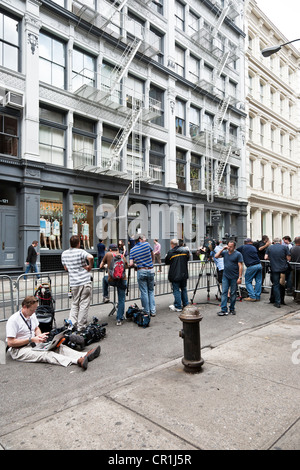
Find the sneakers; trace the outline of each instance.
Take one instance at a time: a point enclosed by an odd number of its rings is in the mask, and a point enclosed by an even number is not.
[[[223,316],[228,315],[228,312],[226,311],[222,311],[222,310],[216,314],[219,316]]]
[[[103,299],[103,303],[109,303],[110,301],[108,297],[104,297]]]
[[[171,311],[182,312],[182,309],[180,309],[176,308],[173,304],[169,306],[169,308]]]
[[[216,314],[219,316],[224,316],[228,315],[228,312],[229,311],[222,311],[222,310]],[[232,315],[236,315],[236,310],[230,310],[229,314],[230,313]]]
[[[116,325],[117,326],[122,326],[122,324],[123,324],[121,320],[117,320]]]
[[[256,302],[256,299],[254,298],[249,297],[242,299],[245,301]]]

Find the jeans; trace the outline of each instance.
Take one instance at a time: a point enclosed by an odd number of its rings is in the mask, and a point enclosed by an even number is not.
[[[246,287],[249,297],[258,300],[260,299],[262,284],[262,267],[260,263],[259,264],[247,267],[245,275],[245,283]],[[254,278],[255,280],[255,288],[253,288],[252,282]]]
[[[187,280],[183,280],[183,281],[176,282],[172,282],[173,291],[174,299],[174,304],[175,308],[180,309],[188,304],[187,284]]]
[[[33,272],[38,273],[37,263],[36,265],[36,263],[32,264],[34,263],[28,263],[25,270],[25,274],[29,273],[32,268]],[[38,280],[40,277],[38,274],[37,276]],[[24,276],[24,280],[26,280],[26,276]]]
[[[127,281],[125,280],[116,280],[108,282],[108,276],[104,276],[103,279],[103,297],[108,297],[109,286],[112,286],[117,288],[118,300],[117,317],[117,321],[122,320],[124,319],[125,307],[125,299],[126,295]]]
[[[149,270],[145,269],[141,269],[137,271],[137,279],[139,287],[141,294],[141,300],[142,306],[146,313],[155,314],[156,310],[154,292],[154,273]]]
[[[223,274],[222,283],[222,288],[221,305],[221,309],[223,312],[227,312],[227,298],[229,289],[230,287],[230,311],[234,311],[236,299],[237,283],[237,278],[232,279],[228,278]]]
[[[279,272],[274,272],[272,271],[271,275],[271,279],[273,286],[273,292],[274,300],[274,304],[280,305],[281,303],[280,284],[280,277],[281,273]]]

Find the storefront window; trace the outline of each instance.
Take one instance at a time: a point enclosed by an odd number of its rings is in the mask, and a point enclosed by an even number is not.
[[[62,248],[61,242],[62,234],[63,200],[63,193],[61,192],[48,191],[42,190],[40,194],[40,246],[41,250],[54,250]]]
[[[72,235],[79,235],[81,240],[81,246],[85,249],[93,249],[93,235],[94,231],[93,204],[93,196],[89,196],[78,194],[73,194],[73,216]]]

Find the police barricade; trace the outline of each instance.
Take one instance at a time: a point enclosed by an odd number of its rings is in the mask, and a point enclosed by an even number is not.
[[[57,312],[69,310],[71,306],[72,294],[69,282],[69,277],[67,271],[52,271],[50,272],[44,272],[23,274],[18,276],[16,280],[12,280],[9,276],[0,276],[6,279],[1,286],[0,301],[6,308],[0,319],[5,320],[13,313],[21,307],[22,301],[26,296],[33,295],[37,295],[38,301],[40,296],[38,293],[40,286],[49,288],[52,299],[54,303],[54,310]],[[198,261],[189,261],[189,277],[187,285],[187,291],[195,291],[196,284],[198,289],[206,289],[217,285],[215,265],[212,260],[203,262]],[[154,265],[155,275],[155,296],[166,295],[172,293],[172,285],[168,280],[168,275],[169,267],[163,264]],[[108,274],[99,269],[95,268],[91,271],[92,285],[93,285],[92,294],[91,306],[94,306],[103,304],[103,277]],[[132,268],[126,272],[129,285],[126,297],[126,301],[136,301],[140,299],[140,294],[137,279],[137,272]],[[116,289],[110,287],[111,296],[110,301],[116,304]]]
[[[1,275],[0,278],[0,322],[5,321],[10,317],[10,315],[14,313],[15,309],[13,290],[13,281],[10,276],[5,275]]]

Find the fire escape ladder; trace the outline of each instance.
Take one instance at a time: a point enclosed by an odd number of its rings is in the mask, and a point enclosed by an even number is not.
[[[124,124],[118,133],[111,146],[110,150],[112,157],[112,161],[110,167],[111,170],[118,159],[121,152],[125,144],[137,121],[141,114],[142,110],[142,104],[141,100],[135,99],[134,98],[132,111],[127,117]]]
[[[141,39],[136,38],[127,46],[122,55],[119,63],[115,67],[112,72],[112,78],[113,82],[110,89],[111,94],[113,93],[120,82],[126,73],[139,47],[141,43]]]

